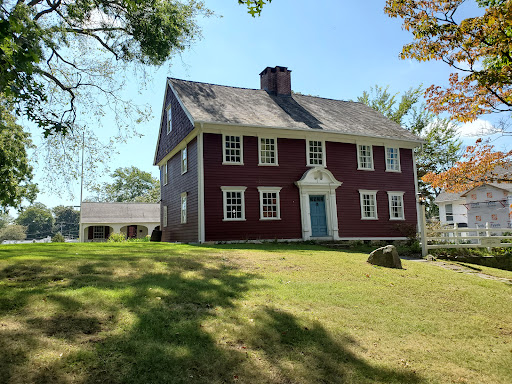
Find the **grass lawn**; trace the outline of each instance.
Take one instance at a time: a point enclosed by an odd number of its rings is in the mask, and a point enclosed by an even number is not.
[[[367,255],[355,252],[342,252],[311,245],[284,244],[199,246],[152,243],[122,244],[45,244],[0,246],[0,383],[358,383],[512,383],[512,285],[446,270],[426,263],[403,261],[404,271],[379,268],[366,263]],[[511,279],[512,272],[501,272]]]

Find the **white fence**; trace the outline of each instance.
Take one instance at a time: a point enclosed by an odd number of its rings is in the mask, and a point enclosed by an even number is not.
[[[425,257],[429,249],[456,248],[477,248],[508,247],[512,247],[512,235],[503,236],[504,232],[512,232],[511,228],[491,228],[487,222],[484,228],[458,228],[456,223],[453,228],[443,229],[426,230],[422,237],[422,252]]]

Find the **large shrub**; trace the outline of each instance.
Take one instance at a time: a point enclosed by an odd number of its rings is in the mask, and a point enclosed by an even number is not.
[[[113,233],[115,232],[111,233],[108,239],[108,242],[112,243],[117,242],[124,242],[126,241],[126,237],[124,234],[120,233]]]

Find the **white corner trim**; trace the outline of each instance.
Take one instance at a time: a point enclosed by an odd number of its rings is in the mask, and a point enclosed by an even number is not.
[[[197,156],[198,178],[198,239],[199,243],[205,243],[205,213],[204,190],[204,155],[203,151],[204,145],[204,141],[203,132],[201,131],[198,136],[197,145]]]

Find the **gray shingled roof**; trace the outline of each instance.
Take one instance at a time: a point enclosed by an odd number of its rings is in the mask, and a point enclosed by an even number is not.
[[[81,209],[81,219],[83,223],[154,223],[160,221],[160,205],[157,203],[107,203],[83,202]]]
[[[345,134],[396,139],[421,142],[421,139],[363,103],[348,101],[335,100],[303,95],[281,96],[270,95],[265,90],[238,88],[168,78],[184,105],[195,121],[223,124],[235,124],[278,128],[333,132]]]

